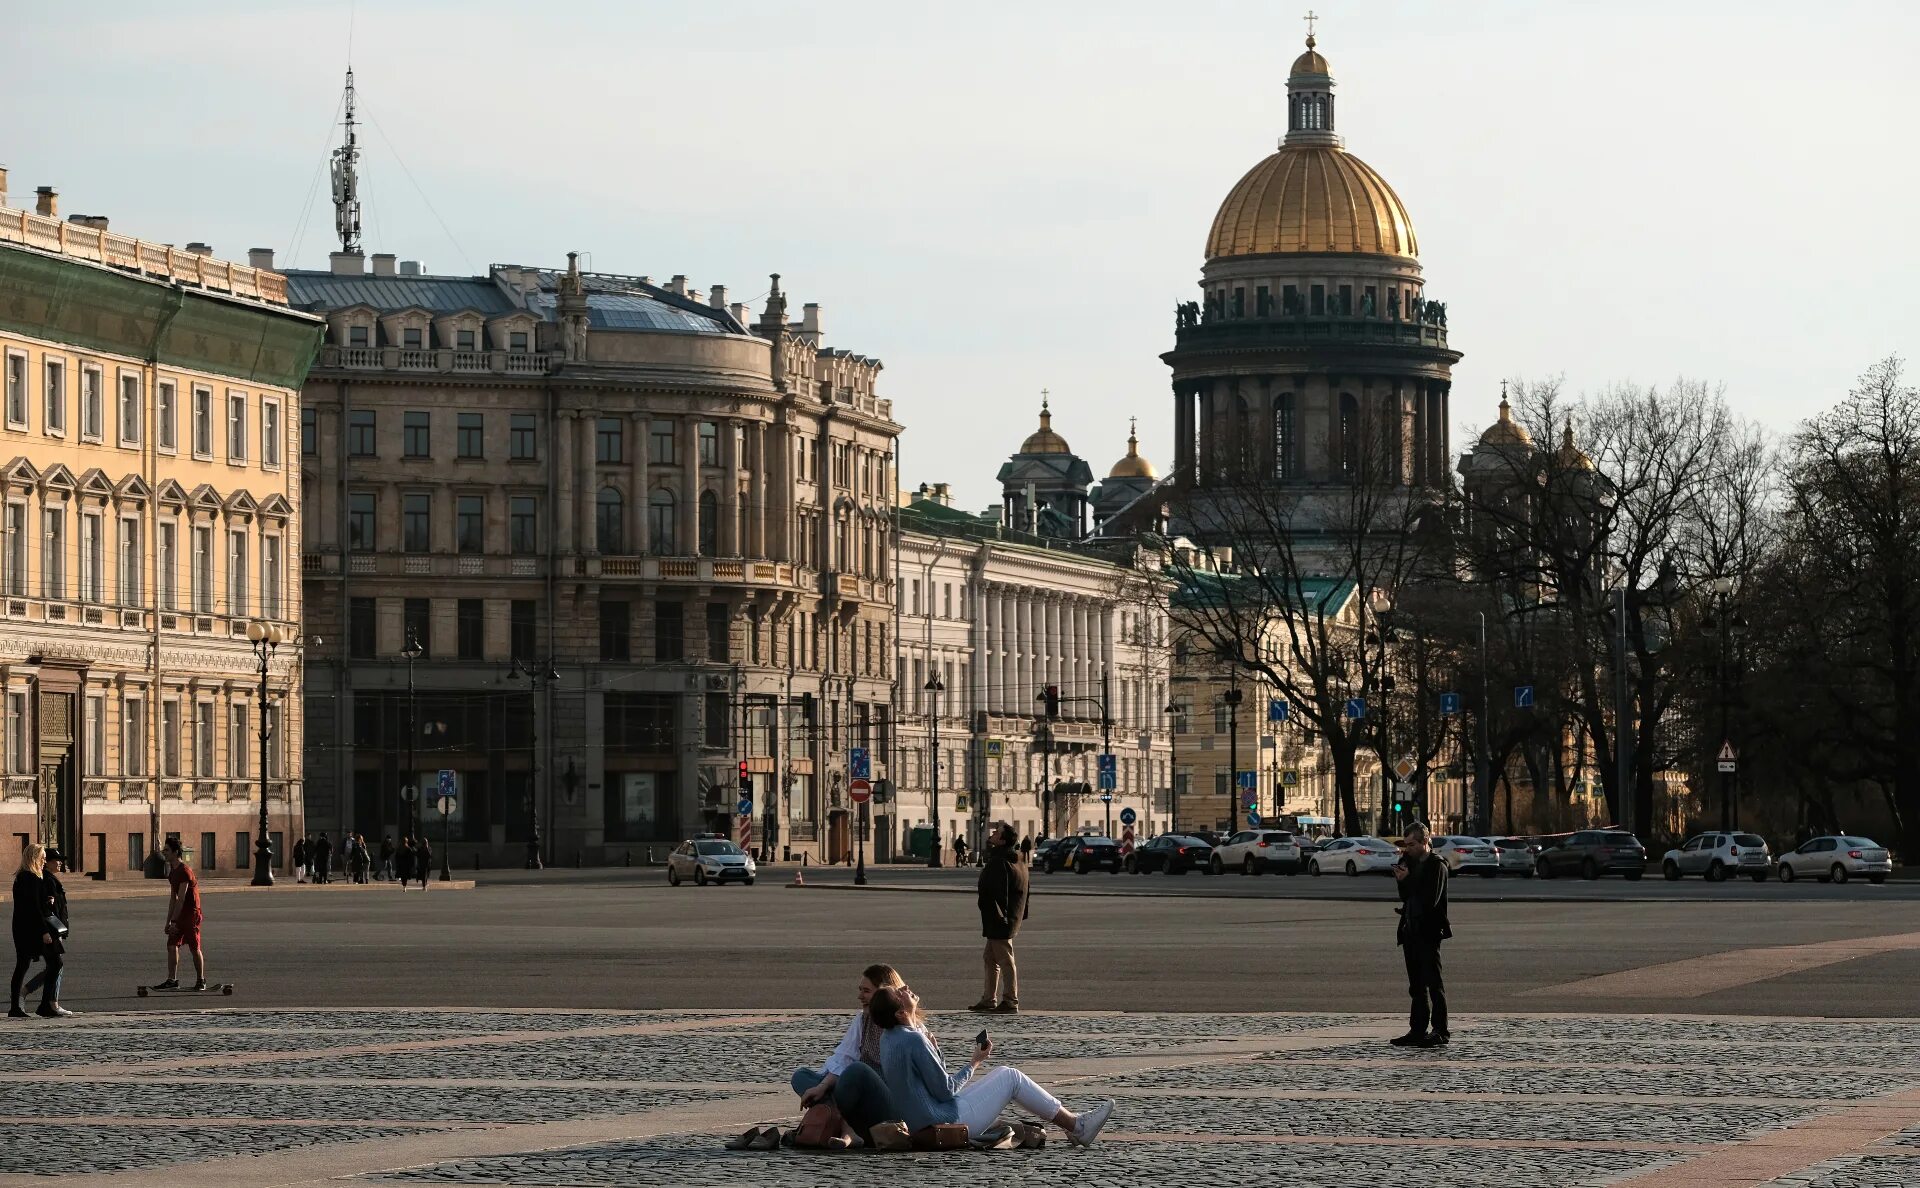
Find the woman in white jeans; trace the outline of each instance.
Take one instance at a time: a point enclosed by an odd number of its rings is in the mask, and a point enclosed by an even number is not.
[[[1113,1111],[1114,1102],[1106,1099],[1082,1115],[1067,1110],[1057,1098],[1014,1067],[1000,1066],[982,1075],[975,1075],[992,1050],[991,1040],[977,1047],[969,1065],[960,1073],[948,1074],[941,1060],[938,1049],[921,1024],[918,999],[909,988],[900,988],[875,992],[868,1005],[869,1015],[883,1031],[880,1042],[881,1069],[895,1106],[910,1132],[942,1123],[965,1125],[970,1140],[994,1124],[1004,1109],[1015,1103],[1038,1118],[1060,1125],[1074,1145],[1091,1146]]]

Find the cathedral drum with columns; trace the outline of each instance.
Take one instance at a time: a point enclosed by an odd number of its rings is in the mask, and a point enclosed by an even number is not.
[[[1367,479],[1412,488],[1443,486],[1447,477],[1450,368],[1461,356],[1448,345],[1446,306],[1427,297],[1412,220],[1398,196],[1378,173],[1346,150],[1336,132],[1334,82],[1310,35],[1288,78],[1288,131],[1275,152],[1254,166],[1224,198],[1208,235],[1200,301],[1181,305],[1176,312],[1176,347],[1162,357],[1173,368],[1177,482],[1189,489],[1246,485],[1248,481],[1306,488]]]

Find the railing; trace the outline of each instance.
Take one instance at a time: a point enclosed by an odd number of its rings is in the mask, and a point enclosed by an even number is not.
[[[36,776],[15,774],[0,776],[0,797],[9,800],[31,800],[34,796],[37,784]]]
[[[1296,346],[1326,343],[1349,344],[1388,344],[1446,349],[1448,343],[1446,326],[1426,322],[1396,321],[1384,318],[1341,315],[1288,315],[1263,317],[1218,318],[1205,322],[1189,324],[1177,329],[1177,345],[1182,348],[1226,348],[1268,345]]]
[[[287,303],[286,281],[282,275],[78,224],[25,211],[0,208],[0,242],[12,242],[150,275],[164,277],[223,292],[282,305]]]
[[[464,350],[328,345],[323,347],[317,366],[323,369],[356,370],[393,370],[543,375],[551,369],[553,357],[547,353],[499,350]]]
[[[411,349],[403,348],[398,351],[395,365],[400,368],[407,369],[430,370],[435,369],[436,363],[435,352],[424,349]]]

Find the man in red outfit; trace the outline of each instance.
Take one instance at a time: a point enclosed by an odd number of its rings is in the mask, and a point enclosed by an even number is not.
[[[165,930],[168,938],[167,961],[167,979],[154,988],[159,989],[178,989],[179,949],[184,946],[191,952],[196,974],[195,991],[206,990],[205,964],[200,935],[202,916],[196,876],[186,862],[180,840],[174,837],[167,840],[162,851],[169,868],[168,878],[172,891]]]

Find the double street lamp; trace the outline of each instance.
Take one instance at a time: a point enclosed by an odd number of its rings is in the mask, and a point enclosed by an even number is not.
[[[942,840],[939,813],[940,786],[939,782],[940,764],[939,735],[939,696],[945,689],[944,682],[936,672],[926,683],[924,687],[930,696],[931,746],[930,760],[931,774],[931,820],[933,835],[928,864],[929,868],[939,868],[942,864]]]
[[[537,723],[539,710],[538,693],[543,685],[549,687],[560,678],[553,659],[528,663],[514,656],[507,675],[510,680],[528,679],[531,694],[529,712],[529,781],[527,799],[530,823],[530,832],[526,850],[525,869],[538,870],[543,868],[538,789],[539,757]]]
[[[258,832],[254,856],[253,886],[274,886],[272,868],[273,859],[268,804],[269,767],[271,727],[268,681],[270,663],[279,645],[291,639],[277,625],[259,621],[248,623],[246,634],[255,655],[259,674],[260,726],[260,796]]]

